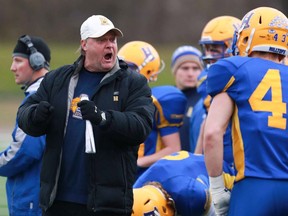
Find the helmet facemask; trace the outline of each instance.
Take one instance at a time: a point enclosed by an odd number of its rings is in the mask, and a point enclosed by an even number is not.
[[[210,65],[216,62],[217,60],[231,56],[231,48],[233,35],[235,30],[239,28],[241,21],[237,18],[230,16],[221,16],[213,19],[208,22],[204,28],[202,32],[201,39],[199,43],[202,49],[203,55],[203,61],[205,64],[206,68]],[[212,45],[218,46],[217,52],[214,52],[216,53],[212,55],[208,53],[207,52],[207,46],[209,45],[214,46]],[[218,47],[222,46],[222,48],[221,49]]]

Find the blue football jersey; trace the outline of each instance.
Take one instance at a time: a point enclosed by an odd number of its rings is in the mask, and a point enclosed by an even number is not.
[[[187,102],[187,98],[179,89],[174,86],[170,86],[159,86],[151,88],[152,94],[153,102],[156,108],[154,116],[154,121],[152,130],[148,137],[145,141],[143,145],[139,148],[138,155],[139,157],[153,154],[160,150],[164,147],[162,142],[161,137],[175,133],[179,131],[180,126],[182,126]],[[142,174],[147,168],[138,168],[138,176]]]
[[[209,109],[211,102],[212,99],[210,95],[209,96],[206,89],[207,83],[207,77],[208,73],[207,69],[204,69],[201,73],[198,78],[197,89],[198,92],[201,96],[202,97],[195,106],[192,115],[190,119],[190,138],[191,136],[190,143],[190,148],[192,152],[194,152],[196,147],[202,121],[206,118],[206,115]],[[224,154],[223,159],[232,166],[233,166],[234,163],[232,149],[231,125],[231,123],[230,122],[223,137],[224,149]]]
[[[211,200],[209,193],[209,180],[203,155],[198,155],[185,151],[180,151],[167,156],[159,160],[146,170],[137,180],[134,185],[134,188],[139,188],[149,181],[156,181],[161,183],[163,187],[171,196],[175,202],[177,211],[181,215],[202,215],[207,209]],[[231,189],[234,181],[234,171],[228,164],[224,162],[223,167],[226,187]]]
[[[160,137],[162,137],[179,131],[179,127],[183,124],[183,118],[185,111],[187,100],[184,94],[177,88],[173,86],[159,86],[152,88],[152,92],[153,102],[156,108],[154,119],[154,124],[151,132],[147,139],[144,143],[145,148],[144,155],[149,155],[154,153],[163,147]]]
[[[208,73],[206,69],[204,69],[200,74],[197,79],[198,79],[197,86],[197,91],[201,96],[201,97],[204,101],[205,99],[208,95],[206,89],[206,85],[207,75]]]
[[[287,123],[288,84],[288,67],[282,64],[278,64],[265,59],[235,56],[235,57],[226,58],[218,61],[210,67],[207,80],[207,91],[212,97],[221,92],[226,92],[231,97],[235,104],[235,108],[232,118],[232,124],[231,130],[232,132],[234,161],[237,172],[236,181],[247,177],[252,177],[272,179],[288,179],[288,147],[287,142],[288,138]]]

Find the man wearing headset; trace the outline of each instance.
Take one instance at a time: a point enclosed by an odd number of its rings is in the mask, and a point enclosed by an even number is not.
[[[45,136],[33,137],[26,134],[18,127],[18,123],[16,119],[15,127],[12,133],[12,139],[10,143],[4,151],[0,152],[0,176],[4,176],[7,177],[6,190],[9,212],[10,215],[26,215],[37,216],[42,215],[39,206],[40,173],[41,161],[45,145]],[[21,85],[25,95],[24,101],[37,90],[44,76],[49,71],[50,54],[50,50],[47,44],[42,38],[32,36],[24,35],[19,38],[13,51],[11,68],[10,69],[14,75],[16,84]]]

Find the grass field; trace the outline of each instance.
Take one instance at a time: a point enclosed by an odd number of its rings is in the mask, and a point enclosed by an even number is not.
[[[8,216],[8,212],[6,196],[5,184],[6,182],[6,177],[0,177],[0,216]],[[8,131],[7,132],[8,128],[7,126],[7,130],[2,131],[1,129],[0,138],[0,151],[4,149],[7,144],[8,146],[10,137]],[[2,129],[2,127],[0,128]]]
[[[6,178],[2,177],[0,177],[0,216],[8,216],[8,210],[7,206],[6,193],[5,186]]]
[[[15,96],[13,97],[9,97],[5,99],[5,104],[2,99],[1,105],[2,113],[0,116],[0,151],[6,148],[9,144],[11,139],[11,135],[10,135],[14,126],[14,120],[17,109],[19,104],[21,100],[21,98]],[[0,177],[0,216],[8,216],[8,212],[5,187],[6,177]]]

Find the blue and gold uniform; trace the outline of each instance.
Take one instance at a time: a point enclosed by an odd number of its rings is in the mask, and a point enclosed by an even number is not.
[[[221,92],[226,92],[234,102],[234,112],[232,118],[232,127],[233,149],[236,172],[236,182],[232,191],[230,204],[229,215],[287,215],[288,210],[287,205],[288,181],[288,147],[287,143],[288,137],[287,125],[288,81],[288,67],[284,65],[275,63],[271,61],[258,58],[236,56],[221,60],[212,65],[208,73],[207,88],[208,93],[213,96]],[[260,202],[265,208],[259,207]]]
[[[152,130],[150,134],[144,143],[140,147],[138,153],[139,157],[145,156],[153,154],[163,148],[161,137],[174,133],[178,132],[180,127],[183,123],[183,118],[187,101],[185,95],[177,88],[173,86],[158,86],[152,88],[152,92],[153,102],[156,108],[154,116],[154,121]],[[138,176],[142,174],[147,168],[142,168],[138,167]]]
[[[190,126],[189,130],[190,138],[190,152],[194,152],[197,145],[197,141],[200,133],[201,124],[205,119],[208,111],[208,107],[209,106],[210,106],[210,102],[211,98],[207,95],[206,88],[207,71],[205,68],[198,77],[197,80],[197,91],[200,95],[201,97],[195,105],[190,119]],[[207,106],[206,100],[209,103],[207,107],[206,104]]]
[[[212,96],[223,91],[227,92],[235,103],[235,108],[232,125],[232,131],[235,165],[238,172],[236,180],[242,180],[245,176],[272,179],[288,179],[288,166],[287,159],[288,147],[287,142],[288,138],[287,123],[288,81],[287,70],[288,72],[288,66],[257,58],[241,57],[232,57],[218,62],[215,66],[211,66],[211,73],[208,74],[208,80],[207,87],[208,93]]]
[[[210,95],[209,96],[206,89],[207,83],[207,69],[204,69],[201,73],[198,78],[197,90],[198,92],[201,96],[201,98],[194,107],[194,109],[192,115],[190,119],[190,149],[191,149],[193,153],[196,147],[201,125],[204,119],[205,119],[209,109],[211,102],[212,99]],[[223,159],[232,166],[234,165],[232,147],[231,127],[231,123],[230,122],[227,128],[223,137],[224,151]]]
[[[177,211],[179,214],[184,216],[189,215],[202,215],[210,210],[211,198],[209,192],[209,183],[208,176],[203,155],[198,155],[185,151],[180,151],[162,158],[152,165],[146,172],[142,174],[134,184],[134,188],[141,188],[146,182],[153,181],[160,182],[163,187],[173,199],[175,202]],[[227,188],[231,189],[234,181],[234,171],[225,161],[223,167],[225,182]]]

